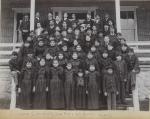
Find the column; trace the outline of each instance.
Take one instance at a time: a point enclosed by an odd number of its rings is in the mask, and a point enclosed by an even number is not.
[[[115,4],[116,16],[116,20],[117,32],[120,32],[121,34],[121,26],[120,13],[120,0],[115,0]]]
[[[2,4],[1,0],[0,0],[0,42],[2,39],[2,35],[1,31],[2,32],[1,27],[2,17],[1,19],[2,9],[2,5],[1,4]]]
[[[34,30],[34,26],[35,14],[35,0],[30,0],[31,4],[30,2],[30,30]]]

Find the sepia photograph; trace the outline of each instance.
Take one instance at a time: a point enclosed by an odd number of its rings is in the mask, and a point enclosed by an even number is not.
[[[67,111],[84,111],[108,111],[149,111],[150,105],[150,21],[150,0],[0,0],[0,110],[34,110]]]

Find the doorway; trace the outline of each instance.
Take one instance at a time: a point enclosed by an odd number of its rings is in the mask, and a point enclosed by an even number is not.
[[[27,14],[30,18],[30,8],[14,8],[12,9],[14,12],[14,26],[13,39],[13,43],[16,43],[21,41],[21,34],[19,30],[19,26],[22,21],[24,14]]]

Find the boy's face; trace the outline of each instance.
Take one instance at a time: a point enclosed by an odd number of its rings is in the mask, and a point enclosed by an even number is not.
[[[46,54],[46,59],[49,60],[51,59],[51,55],[49,54],[50,53]]]
[[[72,19],[76,19],[76,18],[75,14],[72,14]]]
[[[133,56],[134,54],[134,53],[130,51],[128,54],[129,56]]]
[[[65,27],[67,27],[67,23],[65,22],[63,22],[62,26]]]
[[[67,18],[68,16],[68,14],[66,13],[64,13],[64,18]]]
[[[39,23],[37,23],[37,28],[40,28],[41,26],[41,24]]]
[[[104,25],[104,30],[107,31],[109,30],[109,26],[108,25]]]
[[[62,47],[63,51],[67,51],[67,46],[64,46]]]
[[[92,53],[88,53],[87,57],[89,58],[87,59],[92,59],[93,58],[93,54]]]
[[[83,77],[83,72],[78,72],[78,76],[81,77]]]
[[[39,41],[38,45],[40,46],[44,46],[44,42],[43,41]]]
[[[40,66],[45,66],[45,59],[41,59],[40,64]]]
[[[32,53],[28,53],[27,56],[31,58],[33,57],[33,54]]]
[[[27,62],[26,65],[27,68],[31,68],[32,67],[32,63],[31,62]]]
[[[33,31],[32,33],[31,31],[30,36],[34,36],[35,35]]]
[[[113,26],[113,22],[110,20],[108,24],[111,26],[112,24]]]
[[[87,19],[91,19],[91,15],[89,14],[87,14]]]
[[[121,57],[120,55],[116,57],[117,61],[121,61],[122,59],[122,55]]]
[[[122,39],[120,40],[121,44],[126,44],[126,41]]]
[[[108,57],[108,53],[104,53],[102,54],[103,58],[107,58]]]
[[[76,28],[77,26],[76,22],[75,24],[74,22],[72,25],[73,28]]]
[[[60,20],[59,16],[56,16],[55,20],[56,18],[56,21],[58,21]]]
[[[92,29],[94,32],[96,30],[97,32],[97,27],[95,26],[93,26]]]
[[[88,41],[86,42],[91,41],[91,38],[88,36],[86,36],[86,41]]]
[[[68,70],[72,69],[72,64],[70,63],[68,63],[66,67],[67,67]]]
[[[68,28],[68,33],[72,33],[72,28]]]
[[[12,59],[17,59],[17,55],[12,55]]]
[[[51,20],[49,24],[51,24],[49,25],[53,27],[54,26],[54,22],[52,21]]]
[[[89,28],[89,30],[87,30],[87,34],[90,35],[92,34],[92,32]]]
[[[25,47],[29,47],[30,45],[30,43],[26,42],[24,45]]]
[[[109,68],[111,69],[109,69],[106,71],[110,74],[113,74],[113,69]]]
[[[59,65],[58,61],[56,60],[53,61],[53,66],[56,67],[60,66]]]
[[[50,44],[50,46],[55,46],[56,45],[55,41],[51,41]]]
[[[95,66],[93,65],[91,65],[89,69],[91,70],[89,71],[95,71]]]
[[[79,29],[76,29],[75,31],[75,35],[79,35],[80,33]]]
[[[49,40],[51,41],[54,40],[54,37],[50,36]]]
[[[64,57],[62,53],[59,53],[58,57],[59,59],[63,59]]]
[[[76,48],[77,51],[81,51],[82,50],[80,45],[79,44]]]
[[[62,34],[63,37],[66,37],[67,36],[67,32],[65,31],[63,31]]]
[[[105,19],[108,19],[109,18],[109,14],[105,14]]]
[[[28,36],[27,41],[31,42],[29,41],[32,41],[32,39],[33,38],[29,37]]]
[[[122,51],[126,51],[127,49],[127,47],[126,46],[122,46]]]
[[[51,18],[52,20],[53,16],[51,13],[47,13],[49,14],[47,15],[50,20]]]
[[[73,59],[77,59],[78,57],[77,53],[73,53],[72,57]]]
[[[103,33],[100,32],[98,35],[100,36],[98,37],[103,37]]]
[[[98,20],[100,20],[100,16],[98,15],[96,15],[95,19]]]
[[[90,48],[92,49],[91,50],[92,52],[96,52],[96,47],[94,46]]]
[[[84,32],[85,31],[84,27],[82,27],[80,28],[81,32]]]
[[[60,27],[56,27],[55,30],[59,32],[60,31]]]
[[[108,45],[107,49],[108,47],[108,50],[113,50],[113,46],[112,45]]]
[[[109,37],[105,37],[104,39],[105,43],[109,43],[110,40]]]
[[[95,41],[95,46],[100,46],[100,43],[97,41]]]

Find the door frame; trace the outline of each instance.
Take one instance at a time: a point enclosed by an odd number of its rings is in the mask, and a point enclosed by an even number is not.
[[[137,23],[137,15],[136,8],[137,10],[138,6],[121,6],[121,9],[119,10],[124,11],[133,11],[134,12],[134,16],[135,26],[135,41],[138,41],[138,36]]]
[[[14,23],[13,36],[13,43],[16,43],[17,41],[17,13],[30,13],[30,8],[12,8],[12,10],[14,13]]]

